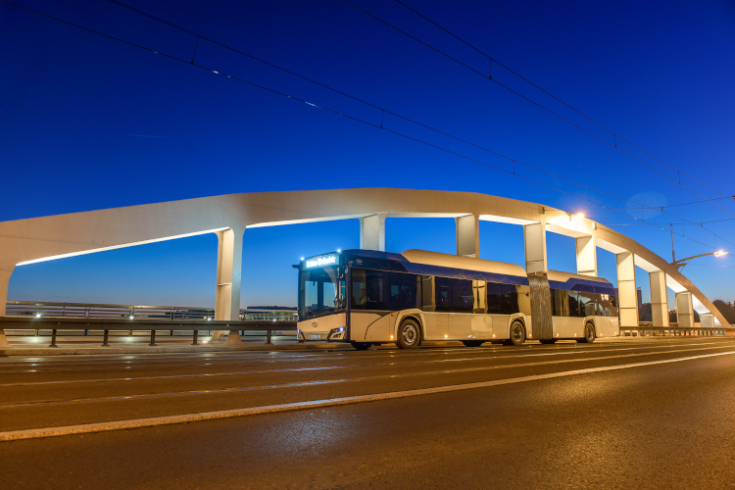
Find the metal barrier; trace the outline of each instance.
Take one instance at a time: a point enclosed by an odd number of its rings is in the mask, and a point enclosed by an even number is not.
[[[155,346],[156,330],[175,331],[192,331],[192,345],[198,345],[198,332],[203,331],[223,330],[232,331],[237,331],[241,334],[246,331],[253,331],[266,332],[266,344],[271,344],[274,332],[296,331],[297,326],[296,322],[256,321],[204,321],[188,320],[180,321],[166,320],[162,321],[130,319],[93,319],[87,320],[75,318],[41,318],[17,316],[0,317],[0,330],[25,330],[38,332],[40,330],[51,330],[51,343],[48,347],[56,347],[57,331],[77,331],[100,330],[104,332],[102,347],[109,347],[109,331],[125,331],[142,330],[150,333],[150,346]]]
[[[99,304],[45,302],[8,301],[6,305],[6,315],[39,318],[85,318],[134,319],[138,320],[147,319],[165,321],[194,320],[201,320],[206,321],[214,319],[215,313],[213,308],[170,306],[119,305]],[[282,310],[265,311],[259,310],[251,311],[245,310],[240,310],[240,321],[250,320],[263,321],[271,320],[276,317],[268,318],[269,313],[277,316],[277,321],[296,321],[296,311]]]
[[[713,328],[691,327],[663,327],[640,326],[636,327],[620,327],[620,337],[639,337],[662,336],[726,336],[735,334],[735,328],[731,327],[717,327]]]

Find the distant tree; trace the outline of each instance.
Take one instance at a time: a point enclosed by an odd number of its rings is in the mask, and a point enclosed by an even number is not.
[[[724,315],[726,320],[731,324],[735,324],[735,304],[718,299],[713,301],[714,306]]]

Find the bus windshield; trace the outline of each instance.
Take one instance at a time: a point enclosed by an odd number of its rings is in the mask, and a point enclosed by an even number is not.
[[[326,266],[302,271],[299,292],[299,319],[302,320],[330,314],[345,308],[345,288],[344,273],[338,266]]]

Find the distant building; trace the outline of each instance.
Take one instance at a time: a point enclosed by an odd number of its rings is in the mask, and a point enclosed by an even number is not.
[[[638,287],[637,290],[637,300],[639,312],[642,307],[643,304],[642,299],[642,292],[641,287]]]
[[[240,314],[242,320],[281,321],[297,321],[297,308],[295,307],[267,306],[253,306],[244,308]]]

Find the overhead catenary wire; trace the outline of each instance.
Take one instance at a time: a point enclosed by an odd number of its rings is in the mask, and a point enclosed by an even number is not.
[[[617,142],[612,143],[566,118],[528,97],[500,82],[495,78],[486,75],[480,71],[422,40],[412,35],[383,19],[345,0],[339,0],[347,5],[423,45],[474,73],[479,75],[551,114],[574,127],[584,132],[605,144],[613,148],[672,182],[676,183],[690,192],[707,201],[731,215],[735,215],[725,208],[717,204],[695,190],[681,183],[680,176],[677,180],[651,165],[618,147]],[[472,48],[497,64],[560,102],[576,112],[591,120],[607,131],[634,147],[658,160],[679,172],[676,168],[654,156],[598,123],[551,94],[529,80],[520,75],[472,45],[403,3],[396,1],[402,5]],[[683,174],[722,195],[726,195],[691,176]]]
[[[400,0],[393,0],[397,3],[456,39],[493,62],[493,61],[510,73],[549,96],[611,134],[614,139],[616,149],[617,145],[616,140],[619,138],[637,149],[675,170],[679,171],[681,170],[636,145],[605,126],[599,122],[538,85],[507,66],[454,33],[425,15],[416,10]],[[688,174],[681,172],[685,175],[695,181],[724,196],[725,194]]]
[[[110,2],[187,33],[197,37],[197,42],[202,39],[224,48],[311,83],[381,111],[380,129],[384,129],[384,117],[386,113],[406,121],[489,153],[512,162],[513,166],[512,174],[516,176],[515,169],[516,163],[539,172],[555,177],[582,188],[588,190],[588,197],[587,201],[591,202],[591,190],[598,193],[645,208],[654,209],[637,202],[588,186],[528,164],[516,160],[489,149],[402,115],[394,112],[362,99],[282,67],[225,44],[160,18],[141,10],[137,9],[117,0],[107,0]],[[687,221],[691,224],[696,223],[669,213],[663,212],[674,218]],[[705,230],[716,236],[712,230]],[[719,236],[725,242],[735,245]]]
[[[266,91],[346,118],[405,138],[484,166],[509,175],[514,175],[519,178],[587,202],[627,217],[626,214],[607,207],[603,204],[582,197],[551,185],[488,163],[411,136],[354,116],[323,106],[308,101],[242,78],[225,73],[202,64],[165,53],[107,34],[25,7],[13,3],[6,0],[0,0],[1,3],[83,30],[90,33],[156,54],[163,56],[168,59],[180,62]],[[484,150],[505,159],[509,160],[577,185],[587,189],[591,188],[544,170],[528,165],[491,150]],[[715,248],[710,245],[679,233],[673,232],[677,235],[709,248]],[[642,219],[631,218],[666,232],[671,231],[655,224]],[[417,122],[417,124],[462,141],[462,140]],[[633,202],[602,191],[594,191],[629,202]],[[710,231],[713,235],[730,244],[735,245]],[[342,92],[338,92],[356,100],[360,100]],[[217,42],[217,44],[230,49],[234,49]],[[479,146],[467,142],[467,144],[480,148]],[[322,86],[327,87],[319,82],[313,82]],[[246,53],[241,53],[246,56],[254,58]],[[379,107],[365,102],[367,104],[380,109]],[[209,40],[202,35],[200,39]],[[386,109],[385,113],[394,114]],[[199,35],[190,31],[193,35]],[[272,66],[276,66],[269,63],[264,62]]]

